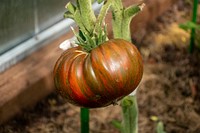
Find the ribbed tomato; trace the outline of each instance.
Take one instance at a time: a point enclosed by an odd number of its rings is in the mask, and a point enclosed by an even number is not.
[[[143,65],[141,56],[137,49],[134,45],[127,41],[120,39],[113,39],[106,42],[95,48],[89,53],[85,52],[80,46],[68,49],[61,56],[58,60],[55,66],[54,71],[54,79],[56,87],[59,93],[71,103],[82,107],[86,107],[90,108],[101,107],[109,105],[115,102],[134,91],[137,86],[142,78],[143,70]]]

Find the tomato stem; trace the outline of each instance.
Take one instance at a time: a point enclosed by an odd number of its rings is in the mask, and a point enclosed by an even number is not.
[[[122,133],[137,133],[138,131],[138,108],[136,95],[129,95],[122,99],[121,103],[122,109],[123,118],[122,125],[123,128]]]
[[[130,95],[128,96],[127,96],[121,100],[122,117],[123,118],[122,122],[116,121],[112,121],[113,125],[121,131],[121,133],[138,133],[138,111],[137,100],[136,95]]]
[[[108,1],[104,2],[104,4],[101,9],[98,17],[96,23],[94,30],[94,33],[98,34],[100,31],[101,29],[102,31],[102,23],[104,26],[103,22],[104,24],[104,20],[107,13],[111,4],[112,0],[106,0]]]
[[[81,16],[80,17],[82,21],[81,21],[88,32],[91,33],[93,30],[95,25],[96,19],[94,12],[92,8],[92,4],[91,0],[76,0],[77,2],[77,6],[80,11]]]
[[[130,42],[132,41],[131,37],[130,24],[131,21],[134,16],[140,11],[141,11],[144,6],[144,3],[141,3],[137,5],[133,5],[129,7],[125,8],[123,5],[121,0],[114,0],[111,7],[112,9],[113,18],[112,22],[114,38],[121,38],[126,40]],[[119,123],[117,124],[120,129],[122,133],[138,133],[138,107],[136,98],[136,94],[132,95],[131,95],[124,97],[121,101],[122,113],[123,119],[122,123]]]
[[[112,23],[113,27],[113,30],[114,38],[121,38],[126,40],[130,42],[131,42],[130,24],[130,23],[133,17],[143,9],[144,5],[144,3],[141,3],[137,5],[133,5],[129,7],[125,8],[123,5],[121,0],[114,0],[111,7],[112,9],[113,19]]]

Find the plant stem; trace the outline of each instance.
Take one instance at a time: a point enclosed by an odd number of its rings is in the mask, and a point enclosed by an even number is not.
[[[98,17],[96,23],[94,30],[94,32],[98,32],[97,33],[101,30],[102,30],[102,23],[103,23],[108,10],[111,4],[112,0],[106,0],[108,1],[104,2],[104,4],[101,9]]]
[[[189,52],[192,53],[194,49],[195,39],[196,33],[195,35],[196,31],[195,28],[192,28],[191,33],[190,39],[190,43]],[[193,3],[193,10],[192,23],[193,21],[196,25],[197,18],[197,14],[198,4],[198,0],[194,0]]]
[[[83,25],[86,27],[87,31],[89,31],[89,33],[92,33],[93,30],[95,25],[96,19],[94,12],[92,8],[92,4],[91,0],[77,0],[77,5],[80,11],[81,16],[80,16],[82,20]]]
[[[121,38],[122,36],[122,31],[121,33],[122,26],[121,28],[122,24],[123,16],[122,17],[123,13],[123,6],[121,0],[117,0],[113,1],[111,8],[112,8],[112,16],[113,14],[112,22],[114,38]]]
[[[89,109],[85,108],[81,108],[80,111],[80,113],[81,117],[80,115],[81,119],[81,133],[89,133]]]
[[[137,133],[138,131],[138,108],[137,104],[136,95],[129,95],[122,99],[121,103],[123,116],[122,127],[123,127],[122,129],[123,133]]]
[[[114,38],[121,38],[126,40],[130,42],[131,42],[130,25],[130,23],[133,17],[140,11],[141,11],[144,6],[144,3],[140,3],[139,5],[135,5],[125,8],[124,8],[121,0],[115,0],[114,2],[113,0],[112,6],[113,22],[112,20],[113,30]]]
[[[125,8],[124,8],[121,0],[114,0],[112,4],[112,10],[113,18],[112,22],[114,38],[121,38],[131,42],[132,39],[131,38],[130,23],[133,17],[140,11],[141,11],[144,6],[144,3],[140,3],[139,5],[135,5]],[[122,133],[138,133],[138,107],[136,99],[136,94],[132,95],[127,96],[121,100],[122,112],[123,116],[123,120],[119,127]]]

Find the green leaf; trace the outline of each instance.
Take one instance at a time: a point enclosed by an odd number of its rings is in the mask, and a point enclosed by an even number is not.
[[[74,5],[70,2],[66,4],[68,5],[65,6],[66,10],[67,8],[69,12],[73,14],[75,13],[76,9],[75,5]]]
[[[105,0],[97,0],[97,1],[99,4],[103,2]]]
[[[73,27],[71,27],[72,32],[73,32],[77,39],[79,43],[76,44],[80,45],[79,44],[81,45],[84,44],[85,40],[83,40],[83,38],[79,35],[81,34],[77,34]]]
[[[113,126],[121,131],[123,127],[122,126],[121,122],[116,120],[113,120],[112,123]]]
[[[185,30],[189,30],[194,29],[200,30],[200,25],[193,22],[192,21],[188,21],[188,22],[181,24],[179,24],[179,27]]]
[[[68,11],[67,10],[64,14],[64,18],[69,18],[74,19],[74,15]]]
[[[141,4],[133,5],[130,6],[124,10],[124,14],[128,17],[133,17],[134,16],[144,8],[145,4],[143,3],[139,3]]]
[[[159,133],[167,133],[164,131],[164,127],[163,122],[161,122],[161,121],[157,123],[156,132]]]

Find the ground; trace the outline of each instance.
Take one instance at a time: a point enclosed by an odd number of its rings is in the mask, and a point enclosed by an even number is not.
[[[188,53],[189,39],[189,33],[179,28],[178,24],[181,23],[190,18],[191,5],[185,1],[179,0],[178,4],[173,6],[171,9],[160,17],[146,29],[142,36],[133,39],[137,46],[139,46],[144,62],[144,76],[137,93],[137,97],[139,108],[139,133],[156,133],[156,122],[152,120],[152,116],[158,118],[164,125],[165,131],[168,133],[200,133],[200,84],[198,84],[200,81],[200,50],[196,48],[192,54]],[[44,99],[35,106],[30,109],[25,110],[22,114],[17,116],[0,127],[0,132],[3,133],[80,133],[79,108],[68,103],[56,93],[54,92]],[[90,119],[90,129],[91,133],[120,133],[112,124],[112,120],[121,120],[121,107],[117,105],[115,106],[111,106],[104,108],[91,110]]]

